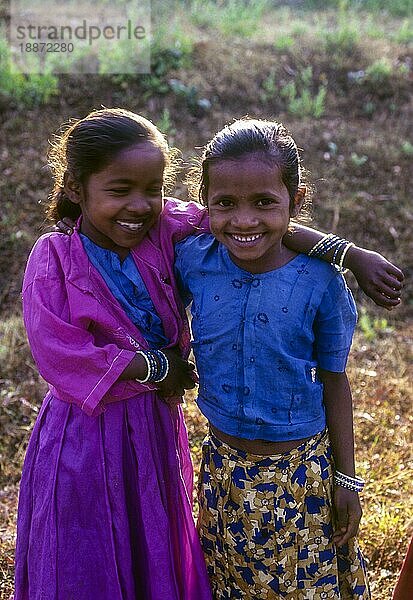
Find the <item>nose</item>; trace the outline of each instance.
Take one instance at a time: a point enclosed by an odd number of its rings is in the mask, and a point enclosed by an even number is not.
[[[143,194],[136,192],[130,196],[128,202],[127,206],[127,210],[132,213],[143,215],[152,211],[152,205],[149,198]]]
[[[253,208],[251,207],[247,207],[243,208],[239,207],[233,214],[232,217],[232,225],[240,230],[248,230],[258,226],[259,220]]]

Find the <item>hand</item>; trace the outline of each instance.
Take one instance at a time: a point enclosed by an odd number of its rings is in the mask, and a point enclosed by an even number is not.
[[[169,372],[166,378],[157,385],[160,395],[170,404],[176,404],[180,402],[186,389],[193,389],[197,380],[195,365],[191,362],[184,360],[181,355],[179,350],[175,348],[171,348],[162,350],[167,357],[169,362]]]
[[[378,253],[357,247],[353,247],[348,251],[346,265],[353,273],[356,278],[359,285],[366,295],[370,297],[376,304],[390,310],[395,307],[400,303],[400,293],[403,286],[404,277],[403,272]]]
[[[336,521],[336,528],[333,534],[333,542],[340,547],[346,544],[350,538],[354,537],[357,533],[362,514],[358,493],[347,489],[337,485],[334,490],[334,505]]]
[[[63,233],[67,235],[71,235],[74,231],[74,227],[76,223],[73,221],[68,217],[64,217],[63,219],[58,221],[55,226],[54,229],[56,232]]]

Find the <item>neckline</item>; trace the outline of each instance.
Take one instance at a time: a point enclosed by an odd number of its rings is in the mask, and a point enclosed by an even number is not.
[[[221,251],[227,263],[229,263],[231,267],[237,269],[241,273],[250,277],[262,277],[276,273],[280,272],[292,265],[300,259],[303,260],[303,258],[308,258],[307,254],[299,253],[290,260],[283,265],[274,269],[262,272],[257,273],[253,273],[240,267],[233,261],[227,248],[220,242],[218,242]]]

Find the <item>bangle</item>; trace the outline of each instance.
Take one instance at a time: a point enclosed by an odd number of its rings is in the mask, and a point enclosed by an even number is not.
[[[169,361],[165,353],[159,350],[149,350],[145,351],[137,351],[135,355],[141,355],[145,360],[147,367],[147,375],[142,379],[138,377],[134,379],[139,383],[158,383],[164,380],[169,373],[170,366]]]
[[[319,257],[323,256],[325,254],[336,245],[337,242],[341,241],[341,238],[340,238],[334,234],[330,233],[325,235],[308,251],[308,256]]]
[[[340,252],[340,250],[341,252],[348,242],[344,239],[342,239],[338,242],[333,254],[331,262],[332,265],[337,267],[338,261],[338,257]]]
[[[170,369],[169,361],[165,353],[159,350],[153,350],[153,352],[157,358],[159,363],[159,367],[157,373],[153,376],[153,381],[157,383],[161,382],[165,380],[169,373],[169,367]]]
[[[342,473],[340,471],[336,471],[334,475],[334,484],[337,486],[343,487],[352,491],[361,492],[365,486],[365,482],[362,478],[358,477],[352,477]]]
[[[147,352],[142,351],[138,351],[137,350],[136,355],[141,355],[144,359],[146,363],[147,369],[147,374],[145,378],[141,379],[137,377],[135,379],[137,382],[142,383],[146,383],[149,381],[151,374],[151,365],[149,357]]]
[[[355,244],[351,242],[349,242],[344,248],[339,261],[339,266],[340,272],[346,272],[347,270],[344,266],[344,262],[345,256],[350,248],[355,246]]]
[[[337,271],[343,274],[347,272],[348,269],[344,267],[344,259],[349,249],[355,245],[347,240],[342,240],[340,244],[337,247],[334,253],[332,258],[331,265],[335,267]],[[340,258],[338,257],[340,253]],[[341,255],[340,252],[341,250]]]

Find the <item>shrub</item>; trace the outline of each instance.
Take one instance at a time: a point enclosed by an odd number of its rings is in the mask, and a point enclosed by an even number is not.
[[[269,8],[269,4],[268,0],[256,0],[253,2],[246,0],[224,0],[218,3],[211,0],[206,1],[202,0],[191,0],[189,3],[190,16],[193,23],[200,27],[215,29],[219,30],[222,34],[230,36],[250,37],[256,33],[258,25],[265,11]]]
[[[20,107],[29,108],[47,103],[50,98],[58,93],[58,77],[50,73],[44,74],[31,74],[25,75],[12,63],[10,49],[6,40],[0,38],[0,94],[4,99],[6,104],[15,104]]]
[[[411,20],[405,19],[402,24],[398,31],[394,35],[394,40],[401,44],[408,44],[413,43],[413,24]]]
[[[311,116],[315,118],[319,118],[324,114],[325,106],[325,101],[327,93],[327,87],[322,84],[314,95],[311,90],[313,72],[311,65],[302,70],[297,79],[297,83],[292,81],[285,85],[280,92],[281,96],[286,100],[288,112],[296,116]]]

